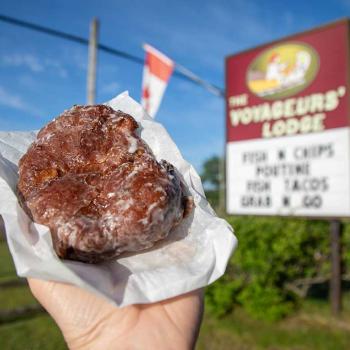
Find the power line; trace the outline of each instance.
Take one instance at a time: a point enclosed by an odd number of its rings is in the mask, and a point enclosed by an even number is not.
[[[72,34],[57,30],[51,28],[4,15],[0,14],[0,21],[1,21],[18,26],[29,29],[46,34],[64,39],[84,45],[88,45],[89,41],[88,39]],[[223,97],[225,96],[224,90],[200,78],[196,75],[184,67],[176,63],[175,68],[174,76],[181,78],[193,83],[201,86],[212,93],[218,96]],[[103,44],[98,44],[98,49],[105,52],[134,62],[143,65],[145,61],[141,58],[124,51],[119,50]]]

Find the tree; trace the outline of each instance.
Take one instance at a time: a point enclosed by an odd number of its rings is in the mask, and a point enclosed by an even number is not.
[[[219,190],[220,182],[220,158],[217,156],[212,156],[212,157],[206,160],[203,165],[203,170],[201,176],[203,183],[211,185],[216,191]]]

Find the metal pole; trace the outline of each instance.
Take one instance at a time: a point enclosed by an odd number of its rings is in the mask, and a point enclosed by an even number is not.
[[[99,22],[95,17],[91,22],[90,27],[90,32],[88,52],[88,61],[87,84],[87,104],[95,104],[96,88],[96,76],[97,56],[98,38]]]
[[[340,221],[335,219],[330,222],[331,255],[331,268],[330,291],[331,312],[336,316],[340,314],[342,307],[342,301],[341,278],[341,264],[342,266],[341,257],[341,240],[342,226]]]

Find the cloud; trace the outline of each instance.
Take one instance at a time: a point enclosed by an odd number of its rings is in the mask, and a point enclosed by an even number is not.
[[[49,58],[44,60],[44,64],[46,69],[48,70],[48,69],[56,71],[57,74],[62,78],[67,78],[68,76],[67,70],[66,70],[60,62]]]
[[[18,67],[24,67],[30,69],[34,73],[40,73],[50,71],[56,72],[60,77],[65,78],[68,76],[67,71],[64,67],[60,61],[50,58],[40,58],[32,54],[28,53],[14,53],[8,54],[2,56],[0,63],[5,66]]]
[[[175,4],[181,3],[181,15],[176,7],[167,10],[168,3],[164,4],[158,13],[173,11],[172,16],[161,16],[156,13],[152,12],[152,6],[142,9],[145,13],[139,18],[144,19],[142,25],[147,27],[147,39],[143,33],[138,36],[156,46],[160,43],[159,49],[162,50],[172,58],[195,72],[199,72],[203,68],[207,68],[216,73],[223,71],[224,57],[236,51],[237,52],[273,39],[281,35],[285,35],[286,27],[291,28],[295,22],[291,13],[283,10],[272,24],[270,19],[276,16],[266,16],[266,10],[257,2],[251,2],[243,0],[201,2],[199,6],[192,6],[190,2],[178,0]],[[158,23],[152,28],[148,27],[150,22]],[[200,5],[200,16],[198,10]],[[196,60],[194,65],[192,60]]]
[[[36,89],[38,86],[38,80],[37,78],[36,80],[34,75],[29,73],[30,74],[20,74],[17,79],[18,82],[20,86],[31,89]]]
[[[198,16],[197,9],[187,4],[183,4],[182,15],[180,19],[176,10],[174,16],[159,18],[152,20],[158,24],[153,28],[154,32],[151,32],[151,27],[148,31],[151,38],[151,45],[154,39],[154,45],[157,46],[157,42],[164,43],[166,41],[167,45],[159,48],[167,54],[181,63],[182,60],[188,60],[189,56],[197,57],[199,64],[203,63],[215,66],[222,64],[222,60],[218,53],[223,47],[237,39],[237,32],[233,39],[232,35],[227,36],[221,29],[225,27],[230,28],[233,18],[230,19],[230,12],[211,2],[210,3],[210,9],[206,3],[201,3],[201,16]],[[150,16],[157,16],[151,12],[142,17],[147,19],[146,25],[148,26]]]
[[[6,90],[3,86],[0,86],[0,105],[12,108],[21,111],[23,111],[34,116],[37,116],[42,115],[42,112],[37,108],[25,102],[21,96],[10,92]]]
[[[340,4],[347,8],[350,8],[350,0],[340,0]]]
[[[100,92],[104,94],[117,94],[120,89],[120,84],[117,82],[111,82],[106,84],[105,84],[101,86]]]
[[[86,71],[87,69],[87,62],[88,58],[87,53],[87,48],[85,48],[78,46],[71,46],[65,45],[60,48],[62,60],[68,64],[81,71]]]
[[[22,54],[17,53],[13,54],[8,54],[3,56],[2,58],[2,62],[4,65],[16,67],[24,66],[30,69],[31,71],[36,72],[41,72],[44,70],[44,66],[39,60],[36,56],[29,54]]]

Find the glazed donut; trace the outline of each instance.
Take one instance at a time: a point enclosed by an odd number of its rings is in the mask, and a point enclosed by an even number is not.
[[[35,222],[46,225],[50,228],[54,248],[59,258],[94,263],[114,258],[125,252],[137,252],[151,247],[158,241],[166,237],[173,228],[192,210],[193,200],[185,194],[185,187],[179,175],[172,165],[165,161],[158,162],[149,147],[137,134],[138,123],[129,115],[104,105],[82,106],[76,105],[52,121],[39,132],[36,140],[20,160],[19,167],[18,197],[22,206]]]

